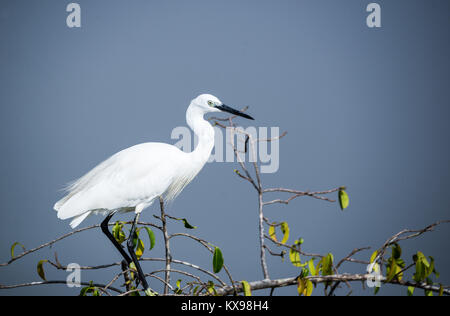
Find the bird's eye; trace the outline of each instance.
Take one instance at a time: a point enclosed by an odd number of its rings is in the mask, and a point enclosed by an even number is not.
[[[207,102],[210,107],[213,107],[214,106],[214,102],[213,101],[209,101]]]

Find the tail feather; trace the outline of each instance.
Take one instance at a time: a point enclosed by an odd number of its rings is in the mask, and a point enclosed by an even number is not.
[[[70,226],[74,228],[81,224],[81,222],[87,218],[91,213],[91,209],[82,203],[80,203],[80,198],[83,198],[78,194],[69,194],[54,204],[54,209],[57,213],[58,218],[65,220],[66,219],[72,219]]]
[[[92,212],[87,212],[83,214],[75,217],[74,218],[70,223],[71,228],[73,229],[77,227],[77,226],[81,224],[81,222],[85,220],[91,213]]]
[[[64,204],[66,202],[67,202],[70,197],[70,195],[68,195],[66,196],[55,203],[53,208],[54,208],[55,211],[59,212],[59,211]]]

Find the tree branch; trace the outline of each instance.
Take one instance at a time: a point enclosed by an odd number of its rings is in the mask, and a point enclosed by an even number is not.
[[[332,282],[363,282],[374,278],[373,274],[338,274],[340,275],[318,276],[313,276],[305,277],[305,279],[309,280],[314,284],[318,284]],[[297,285],[298,283],[298,277],[292,277],[290,278],[272,280],[264,280],[249,282],[250,287],[252,291],[276,288]],[[412,286],[412,287],[432,291],[437,293],[441,292],[441,288],[436,286],[423,283],[418,283],[393,280],[387,283],[385,277],[382,277],[381,282],[388,284],[399,285],[407,287]],[[224,287],[217,289],[218,295],[229,295],[233,293],[232,287]],[[236,289],[238,293],[242,293],[243,289],[242,285],[237,285]],[[450,295],[450,289],[443,289],[443,294]]]

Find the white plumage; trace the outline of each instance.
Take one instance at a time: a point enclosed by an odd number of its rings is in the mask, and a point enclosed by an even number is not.
[[[211,95],[205,94],[198,97],[192,101],[186,113],[186,119],[189,126],[198,137],[199,143],[192,153],[186,153],[172,145],[161,143],[144,143],[126,149],[117,153],[101,163],[82,177],[75,181],[66,188],[67,195],[54,205],[59,219],[72,219],[70,224],[73,229],[90,215],[98,213],[106,215],[114,211],[125,212],[134,211],[138,214],[153,203],[153,201],[161,196],[167,201],[173,200],[198,173],[207,161],[214,146],[214,129],[203,117],[205,113],[212,112],[225,111],[252,119],[247,115],[226,106],[218,99]]]

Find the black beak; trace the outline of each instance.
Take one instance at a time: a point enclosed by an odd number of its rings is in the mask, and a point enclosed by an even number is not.
[[[218,109],[222,111],[230,113],[234,115],[240,116],[251,120],[254,120],[254,118],[240,111],[234,109],[224,104],[223,104],[219,106],[214,106]]]

